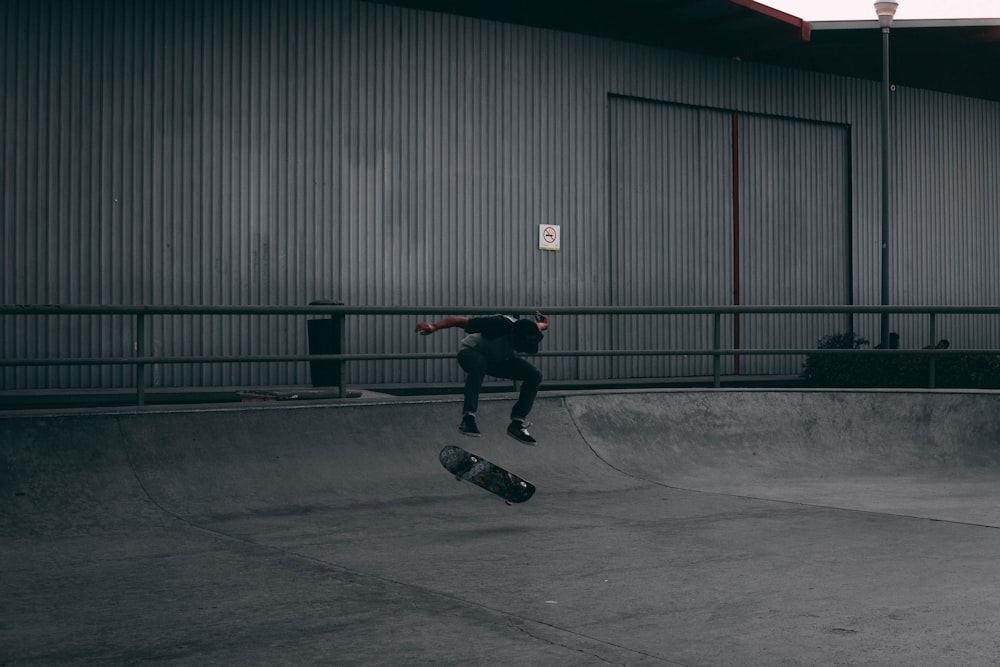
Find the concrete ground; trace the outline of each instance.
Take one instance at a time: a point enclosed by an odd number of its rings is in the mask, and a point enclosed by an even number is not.
[[[522,446],[504,435],[510,396],[491,396],[481,404],[479,440],[457,433],[457,399],[260,404],[198,409],[121,409],[0,415],[0,665],[86,664],[597,665],[995,665],[1000,660],[1000,394],[989,392],[831,392],[748,390],[673,390],[543,395],[532,416],[539,447]],[[530,502],[513,506],[444,472],[436,458],[444,444],[459,444],[529,478],[539,489]]]

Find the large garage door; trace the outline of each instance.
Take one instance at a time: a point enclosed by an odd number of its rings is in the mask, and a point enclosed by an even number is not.
[[[731,303],[732,275],[732,161],[730,117],[726,112],[615,97],[610,101],[610,280],[612,305],[627,306],[727,305]],[[638,350],[707,348],[713,341],[712,316],[639,316],[612,320],[612,343],[616,349]],[[616,363],[615,374],[619,377],[689,376],[710,374],[713,365],[709,357],[627,357]]]
[[[848,132],[844,126],[759,116],[613,96],[609,98],[609,300],[612,305],[626,306],[850,304],[849,169]],[[821,336],[846,329],[846,316],[743,315],[723,318],[722,346],[740,349],[812,347]],[[612,347],[619,350],[692,349],[709,347],[713,341],[712,316],[641,316],[609,319],[608,328]],[[705,376],[712,372],[712,358],[698,356],[626,357],[612,364],[615,377]],[[725,359],[722,373],[760,374],[799,373],[803,358],[741,355]]]

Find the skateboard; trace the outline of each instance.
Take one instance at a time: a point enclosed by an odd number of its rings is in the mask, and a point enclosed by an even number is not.
[[[531,498],[536,489],[534,485],[479,456],[471,453],[457,446],[446,446],[440,452],[439,459],[443,467],[455,476],[456,480],[465,480],[487,490],[504,499],[507,504],[524,502]]]

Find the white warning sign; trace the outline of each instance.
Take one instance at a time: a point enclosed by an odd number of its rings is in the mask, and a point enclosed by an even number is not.
[[[539,250],[557,251],[560,250],[561,237],[559,225],[541,224],[539,227]]]

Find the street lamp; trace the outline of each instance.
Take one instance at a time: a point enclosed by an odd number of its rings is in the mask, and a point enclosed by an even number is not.
[[[882,203],[881,222],[881,306],[889,306],[888,242],[889,214],[889,148],[888,144],[890,87],[889,80],[889,34],[891,25],[899,3],[892,1],[881,1],[874,4],[882,34],[883,85],[881,111],[881,142],[882,182],[881,199]],[[889,315],[884,311],[881,315],[880,332],[880,343],[883,349],[889,349]]]

